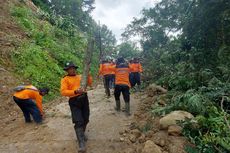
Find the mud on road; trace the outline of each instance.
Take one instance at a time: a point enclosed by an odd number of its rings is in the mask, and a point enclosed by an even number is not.
[[[45,105],[46,115],[46,119],[42,125],[38,125],[34,123],[25,124],[23,118],[22,114],[19,110],[17,116],[1,125],[0,130],[0,152],[3,153],[67,153],[76,153],[78,148],[76,136],[74,130],[71,118],[70,111],[68,104],[68,99],[64,98],[60,98],[50,103]],[[89,139],[87,143],[87,153],[118,153],[123,151],[127,146],[127,144],[121,142],[119,132],[124,130],[129,126],[132,121],[133,116],[126,117],[124,112],[116,112],[114,109],[115,104],[114,97],[107,99],[105,95],[103,87],[100,84],[96,89],[89,91],[88,94],[90,101],[90,122],[89,122],[86,134],[87,134]],[[138,99],[131,96],[131,110],[132,114],[137,109]],[[121,106],[124,108],[124,101]]]

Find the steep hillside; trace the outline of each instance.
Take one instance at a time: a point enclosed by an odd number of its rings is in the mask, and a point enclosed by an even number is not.
[[[50,24],[49,20],[55,20],[59,22],[59,25],[63,25],[68,26],[67,22],[60,18],[51,17],[39,9],[30,1],[4,0],[0,2],[0,45],[0,97],[1,101],[0,106],[1,119],[11,120],[8,114],[17,114],[15,111],[12,99],[12,88],[20,84],[26,84],[31,83],[37,87],[48,86],[51,90],[49,96],[45,98],[45,102],[59,96],[59,89],[60,79],[64,75],[63,66],[66,61],[73,61],[80,67],[78,71],[82,70],[82,59],[86,45],[86,39],[83,33],[73,28],[69,28],[65,31],[59,27]],[[96,70],[97,65],[92,66],[91,73],[94,74]]]
[[[70,24],[69,21],[61,17],[56,16],[52,16],[35,7],[32,2],[28,1],[27,3],[21,2],[8,2],[3,4],[1,11],[3,11],[2,21],[3,21],[1,28],[1,35],[3,35],[1,43],[1,64],[5,67],[6,65],[11,67],[14,72],[22,77],[22,78],[27,79],[33,84],[37,86],[49,86],[51,89],[51,93],[49,98],[54,98],[58,91],[60,79],[64,73],[62,69],[63,66],[66,61],[73,61],[80,67],[78,71],[82,71],[82,61],[87,40],[85,35]],[[94,74],[97,68],[97,64],[92,65],[91,73]],[[56,24],[50,24],[54,22]]]
[[[10,8],[13,4],[17,5],[18,3],[17,1],[11,0],[13,1],[5,0],[0,2],[0,53],[1,58],[0,59],[0,100],[1,98],[0,107],[0,121],[3,122],[8,122],[14,120],[14,116],[16,116],[17,112],[15,108],[17,108],[12,104],[11,90],[13,87],[21,82],[26,81],[17,76],[16,76],[13,69],[14,69],[13,64],[11,60],[11,55],[15,49],[19,47],[21,43],[24,39],[27,39],[26,33],[22,30],[22,28],[15,23],[13,18],[11,17]]]
[[[14,5],[12,4],[16,4],[19,2],[12,0],[13,1],[6,0],[2,0],[4,1],[0,1],[0,43],[0,57],[1,55],[0,61],[1,65],[6,66],[10,64],[11,66],[10,57],[10,56],[13,50],[19,46],[21,41],[25,39],[27,37],[25,32],[22,29],[22,28],[17,25],[11,15],[10,10],[10,6]]]

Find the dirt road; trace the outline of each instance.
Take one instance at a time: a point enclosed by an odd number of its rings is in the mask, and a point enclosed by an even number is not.
[[[12,120],[5,123],[1,126],[0,131],[0,152],[3,153],[73,153],[77,152],[77,147],[76,138],[70,114],[70,110],[66,98],[60,98],[46,105],[46,117],[45,122],[41,125],[37,125],[34,123],[25,124],[23,120],[22,112],[19,112],[18,117]],[[90,122],[88,125],[87,136],[88,134],[89,139],[87,143],[87,153],[117,153],[122,152],[123,149],[126,148],[126,144],[120,142],[119,132],[125,129],[131,123],[132,116],[126,117],[124,112],[117,113],[114,109],[115,102],[114,101],[114,96],[109,99],[105,98],[104,93],[103,87],[99,85],[96,89],[89,91],[88,94],[90,101],[90,107],[91,111]],[[139,100],[131,96],[131,110],[133,113],[136,108]],[[124,103],[122,101],[122,107],[124,107]]]

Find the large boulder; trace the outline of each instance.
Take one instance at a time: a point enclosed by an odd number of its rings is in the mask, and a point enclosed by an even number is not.
[[[178,125],[170,125],[168,128],[168,133],[169,135],[178,136],[182,134],[182,127],[181,127]]]
[[[190,118],[194,118],[194,117],[191,113],[184,111],[174,111],[170,113],[165,116],[159,120],[160,127],[163,129],[167,129],[170,125],[176,125],[177,121],[182,121],[186,119],[187,118],[192,119]]]
[[[147,140],[149,141],[146,141],[144,147],[142,151],[142,153],[162,153],[161,148],[152,141],[151,140]]]
[[[148,86],[147,90],[147,94],[149,97],[153,97],[154,95],[163,94],[167,93],[167,90],[162,87],[155,84],[152,84]]]

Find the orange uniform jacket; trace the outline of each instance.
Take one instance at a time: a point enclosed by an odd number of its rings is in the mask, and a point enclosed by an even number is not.
[[[116,64],[115,63],[111,63],[111,69],[110,67],[111,73],[111,74],[115,74],[114,69],[115,66],[116,68]]]
[[[143,72],[143,71],[142,67],[140,63],[133,63],[129,64],[129,65],[131,69],[131,72]]]
[[[102,63],[104,64],[100,64],[99,73],[99,75],[103,75],[114,74],[114,73],[113,69],[110,68],[114,66],[110,63]]]
[[[80,88],[81,76],[81,75],[70,76],[66,75],[68,76],[63,77],[61,81],[61,95],[71,97],[79,96],[79,94],[75,94],[74,91]],[[88,79],[88,85],[90,85],[91,87],[92,83],[92,76],[89,76]]]
[[[35,87],[31,85],[24,87],[27,88],[21,91],[15,92],[13,96],[14,96],[20,99],[32,99],[36,101],[36,104],[41,114],[43,115],[42,102],[42,97],[39,93],[38,89]]]
[[[115,84],[118,85],[126,85],[130,87],[131,87],[129,79],[129,74],[131,70],[129,67],[125,67],[121,68],[113,67],[113,71],[115,72]]]

